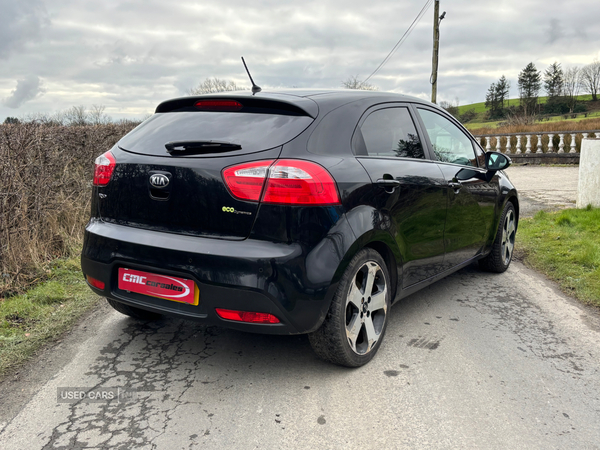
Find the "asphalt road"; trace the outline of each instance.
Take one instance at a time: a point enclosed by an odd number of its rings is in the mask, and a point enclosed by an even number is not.
[[[600,315],[558,292],[550,282],[515,261],[504,275],[489,275],[471,266],[400,302],[393,308],[385,342],[373,362],[353,371],[316,360],[306,338],[252,335],[170,318],[144,326],[103,306],[86,319],[56,347],[0,385],[0,446],[3,450],[53,448],[143,448],[172,449],[370,448],[600,449]],[[100,394],[108,388],[136,390],[120,401],[59,403],[58,388],[83,388]]]

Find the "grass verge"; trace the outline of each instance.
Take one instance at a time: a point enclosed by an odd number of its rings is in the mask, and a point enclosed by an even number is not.
[[[86,312],[98,303],[99,297],[92,293],[83,278],[79,264],[79,257],[54,261],[48,271],[48,279],[24,294],[10,297],[0,301],[0,377],[5,375],[13,368],[26,360],[46,344],[56,339],[69,328]]]
[[[600,208],[591,208],[585,209],[569,209],[554,213],[540,211],[531,219],[522,219],[519,224],[518,245],[524,257],[525,261],[535,269],[542,272],[559,283],[565,291],[586,303],[600,307]]]

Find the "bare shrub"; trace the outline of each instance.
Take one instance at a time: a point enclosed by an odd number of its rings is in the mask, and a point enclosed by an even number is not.
[[[0,191],[0,298],[21,290],[41,276],[45,264],[54,258],[69,255],[78,248],[82,239],[84,226],[89,216],[89,206],[93,173],[93,160],[100,154],[109,149],[136,124],[131,123],[81,126],[69,126],[55,125],[50,121],[0,125],[0,178],[3,182]]]
[[[505,121],[498,124],[499,127],[524,126],[528,126],[533,124],[538,121],[538,117],[536,116],[508,113]]]
[[[359,80],[357,76],[349,76],[346,80],[342,81],[341,85],[346,89],[348,89],[374,91],[378,90],[378,87],[366,82]]]
[[[213,78],[206,78],[203,82],[199,83],[196,87],[188,90],[188,95],[199,95],[212,93],[247,90],[248,88],[244,86],[237,85],[234,81],[229,80],[221,79],[215,77]]]
[[[439,105],[444,109],[450,114],[456,118],[459,119],[460,114],[459,113],[459,108],[458,99],[456,99],[455,103],[450,102],[446,101],[441,101]]]
[[[466,123],[472,120],[477,117],[477,114],[474,108],[473,108],[466,111],[462,114],[460,115],[459,119],[462,123]]]

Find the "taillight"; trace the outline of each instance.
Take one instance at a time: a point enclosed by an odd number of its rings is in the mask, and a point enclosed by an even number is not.
[[[243,164],[225,169],[223,173],[226,184],[234,196],[243,200],[258,201],[266,180],[266,185],[262,199],[263,203],[290,205],[336,205],[340,202],[335,182],[327,170],[316,163],[300,160],[277,160],[274,165],[272,161],[262,161]]]
[[[269,313],[251,312],[245,311],[231,310],[216,308],[215,310],[218,315],[222,318],[228,320],[244,322],[251,323],[274,324],[280,323],[279,319],[275,316]]]
[[[327,170],[318,164],[306,161],[296,160],[279,160],[270,170],[266,190],[262,202],[267,203],[304,205],[332,205],[340,203],[335,182]]]
[[[268,171],[269,167],[273,164],[274,160],[268,160],[242,164],[228,168],[223,171],[223,175],[226,185],[234,196],[242,200],[259,201],[260,197]]]
[[[106,186],[109,182],[111,178],[113,172],[116,166],[116,162],[114,157],[110,151],[109,151],[96,158],[94,171],[93,185],[98,186]]]

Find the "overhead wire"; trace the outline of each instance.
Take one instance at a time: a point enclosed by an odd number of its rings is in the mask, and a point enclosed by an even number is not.
[[[406,39],[410,34],[414,28],[418,23],[434,0],[427,0],[425,4],[412,23],[392,49],[379,65],[362,83],[365,83],[382,68],[393,55],[397,49]]]

